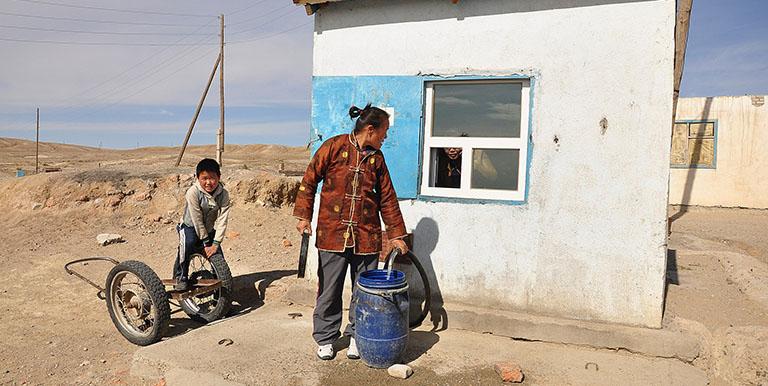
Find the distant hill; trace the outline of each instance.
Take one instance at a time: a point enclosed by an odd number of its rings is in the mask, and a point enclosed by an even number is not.
[[[181,147],[148,147],[124,150],[110,149],[101,149],[87,146],[44,142],[40,142],[39,149],[40,168],[88,169],[111,165],[124,164],[136,167],[143,166],[161,168],[172,167]],[[249,144],[247,145],[226,145],[223,162],[225,167],[238,164],[248,167],[279,167],[280,162],[284,163],[287,170],[303,170],[309,158],[309,151],[304,147],[296,147],[262,144]],[[0,175],[12,176],[18,167],[32,173],[35,168],[35,142],[30,140],[0,137]],[[193,166],[199,159],[207,157],[215,158],[216,145],[197,145],[186,148],[182,166]]]

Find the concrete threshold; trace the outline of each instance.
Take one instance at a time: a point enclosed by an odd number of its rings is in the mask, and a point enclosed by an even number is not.
[[[457,328],[434,332],[423,326],[410,332],[408,347],[401,359],[414,369],[414,375],[406,381],[390,377],[385,370],[368,368],[362,362],[346,359],[344,339],[336,343],[338,354],[334,360],[323,361],[315,357],[315,344],[311,335],[312,326],[311,307],[272,302],[239,317],[225,319],[221,323],[205,326],[137,350],[134,355],[130,375],[140,378],[144,384],[191,385],[388,385],[490,385],[502,383],[493,368],[495,363],[512,360],[524,369],[526,385],[550,385],[705,385],[709,383],[705,373],[693,366],[674,359],[653,358],[624,352],[597,350],[571,345],[518,341],[500,336],[471,332]],[[301,317],[290,317],[300,312]],[[226,338],[230,343],[220,344]]]
[[[701,347],[701,339],[696,333],[672,328],[653,329],[566,319],[534,315],[516,312],[486,309],[457,303],[446,303],[445,306],[449,327],[503,336],[518,340],[547,342],[586,346],[599,349],[622,350],[638,354],[661,358],[673,358],[690,363],[700,355]]]
[[[700,355],[702,347],[702,338],[698,333],[681,328],[679,323],[671,323],[660,329],[653,329],[595,322],[574,320],[477,307],[459,303],[448,302],[444,306],[447,315],[439,328],[446,327],[496,335],[524,341],[533,341],[583,346],[599,349],[620,350],[652,357],[677,359],[690,364]],[[289,288],[283,301],[313,307],[315,294],[314,284],[307,282],[297,282]],[[429,316],[424,324],[429,325]]]

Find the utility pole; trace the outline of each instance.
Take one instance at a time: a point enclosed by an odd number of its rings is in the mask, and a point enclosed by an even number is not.
[[[36,161],[35,170],[35,174],[39,174],[39,108],[37,108],[36,113],[36,155],[35,159]]]
[[[205,101],[205,99],[209,91],[209,89],[215,76],[216,71],[219,66],[222,57],[220,54],[215,62],[207,83],[200,100],[198,104],[189,127],[181,149],[175,165],[177,167],[179,166],[184,153],[191,135],[197,119]]]
[[[220,52],[215,62],[207,84],[204,90],[189,127],[176,162],[175,166],[179,166],[197,119],[199,115],[217,70],[219,71],[220,111],[220,126],[217,133],[216,159],[220,166],[222,163],[222,154],[224,150],[224,126],[225,122],[224,97],[224,14],[220,14]]]
[[[674,70],[673,106],[673,128],[676,115],[677,105],[683,72],[690,21],[690,17],[693,0],[678,0],[677,16],[675,32],[675,47]]]
[[[225,118],[224,89],[224,27],[225,29],[224,20],[224,14],[220,14],[220,54],[219,69],[220,113],[220,126],[217,135],[217,148],[216,159],[220,166],[222,164],[222,155],[224,151],[224,140]]]

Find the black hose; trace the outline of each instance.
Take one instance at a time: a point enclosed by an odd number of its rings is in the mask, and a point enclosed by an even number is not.
[[[424,305],[421,313],[417,319],[410,323],[409,327],[413,328],[417,327],[424,321],[430,310],[431,304],[431,291],[430,284],[425,271],[422,265],[414,254],[410,252],[406,253],[406,254],[418,271],[423,283],[425,294]]]
[[[418,318],[409,324],[410,328],[418,327],[424,320],[430,311],[431,303],[431,290],[428,278],[426,272],[417,257],[410,251],[404,254],[401,253],[400,249],[394,248],[383,264],[385,270],[389,268],[390,264],[394,267],[394,258],[398,255],[407,256],[412,263],[416,268],[419,274],[423,284],[425,293],[424,305]]]

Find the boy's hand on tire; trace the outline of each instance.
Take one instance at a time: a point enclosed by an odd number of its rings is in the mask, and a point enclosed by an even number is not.
[[[218,251],[218,246],[214,244],[215,245],[208,246],[204,248],[204,251],[206,255],[206,257],[210,258],[212,256]]]

